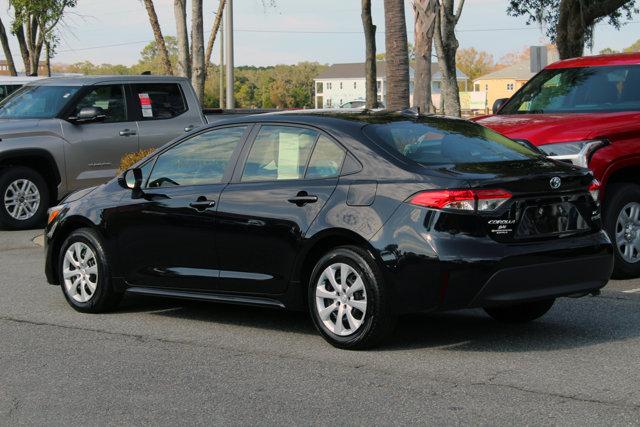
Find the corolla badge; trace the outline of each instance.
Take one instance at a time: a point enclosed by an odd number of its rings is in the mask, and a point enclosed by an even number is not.
[[[556,189],[560,188],[561,184],[561,180],[560,177],[554,177],[550,179],[550,186],[552,189]]]

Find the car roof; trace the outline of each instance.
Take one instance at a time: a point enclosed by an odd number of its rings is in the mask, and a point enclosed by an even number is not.
[[[591,56],[587,56],[563,60],[553,63],[545,68],[549,69],[576,68],[583,67],[615,66],[624,65],[640,65],[640,53],[622,53],[620,54],[601,55]]]
[[[58,77],[54,77],[38,80],[28,84],[30,85],[47,86],[79,86],[92,85],[106,83],[161,83],[186,81],[187,79],[183,77],[148,75],[103,75],[99,76],[80,76]]]

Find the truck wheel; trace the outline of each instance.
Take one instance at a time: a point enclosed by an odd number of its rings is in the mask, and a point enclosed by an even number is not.
[[[12,229],[27,229],[44,226],[47,210],[49,206],[49,191],[45,181],[41,175],[32,169],[25,167],[10,167],[0,171],[0,226]]]
[[[604,226],[614,244],[615,263],[612,277],[616,279],[626,279],[640,276],[640,185],[625,183],[611,184],[607,189],[604,211]]]

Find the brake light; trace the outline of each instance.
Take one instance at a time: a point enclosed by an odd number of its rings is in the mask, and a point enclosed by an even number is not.
[[[600,183],[597,179],[594,179],[591,183],[588,189],[589,192],[594,201],[598,201],[599,197],[599,192],[601,184]]]
[[[421,206],[439,209],[448,209],[470,211],[493,211],[503,204],[512,197],[511,193],[503,190],[437,190],[421,192],[409,198],[409,203]]]

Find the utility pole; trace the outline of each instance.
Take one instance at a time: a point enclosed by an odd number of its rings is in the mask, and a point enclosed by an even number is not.
[[[223,19],[221,19],[219,31],[220,54],[219,77],[219,108],[223,109],[225,104],[224,103],[224,30]]]
[[[232,109],[235,107],[234,92],[234,57],[233,34],[233,0],[227,0],[225,17],[226,21],[226,49],[227,53],[226,66],[226,80],[227,84],[226,89],[226,105],[227,109]]]

